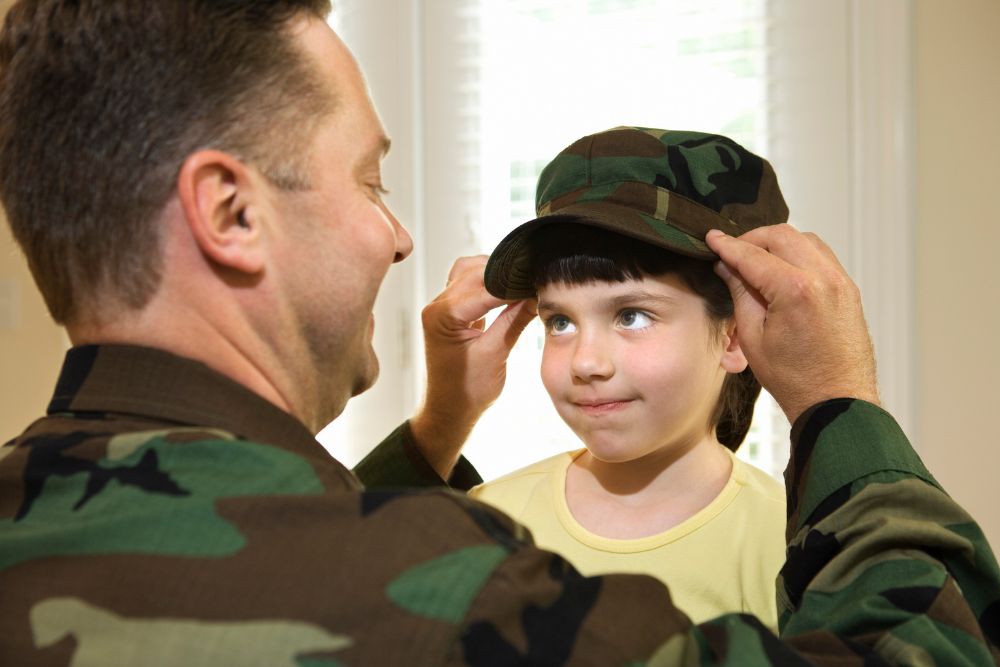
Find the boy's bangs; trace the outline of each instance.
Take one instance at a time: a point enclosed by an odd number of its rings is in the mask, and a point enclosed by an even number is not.
[[[686,273],[687,265],[708,263],[688,258],[623,235],[588,226],[558,223],[544,226],[536,231],[532,239],[533,269],[533,282],[536,289],[555,283],[572,285],[594,282],[623,282],[627,280],[637,280],[649,275],[660,275],[673,272]]]

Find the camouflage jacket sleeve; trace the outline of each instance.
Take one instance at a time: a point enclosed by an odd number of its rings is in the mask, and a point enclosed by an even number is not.
[[[666,612],[654,621],[656,635],[669,634],[648,660],[633,663],[651,665],[867,665],[890,664],[939,665],[990,665],[1000,663],[1000,576],[996,560],[976,522],[936,484],[891,416],[869,403],[844,399],[821,404],[803,415],[792,430],[792,457],[785,475],[788,495],[787,561],[778,579],[780,637],[776,637],[751,616],[733,614],[693,627]],[[640,643],[638,637],[624,636],[620,617],[633,619],[627,625],[634,636],[653,631],[627,610],[651,594],[631,577],[582,578],[570,571],[549,574],[560,581],[562,595],[551,605],[520,617],[520,627],[502,628],[493,624],[526,572],[538,565],[521,561],[537,557],[534,550],[527,550],[504,561],[480,594],[463,631],[466,658],[480,653],[517,660],[554,649],[553,628],[568,620],[547,615],[557,607],[572,616],[572,609],[591,608],[566,645],[563,659],[572,664],[582,645],[600,651],[602,647]],[[502,638],[521,634],[526,645],[518,649]]]
[[[419,452],[409,426],[409,422],[404,422],[389,435],[356,466],[353,471],[368,489],[433,487],[446,486],[459,490],[468,490],[484,481],[465,456],[460,458],[452,474],[447,481],[443,480],[426,461]]]
[[[743,665],[798,664],[796,654],[818,664],[992,665],[1000,662],[1000,579],[996,559],[976,522],[937,485],[892,418],[872,404],[844,399],[821,404],[797,420],[792,435],[792,458],[785,473],[788,498],[787,559],[778,579],[780,641],[768,635],[756,622],[741,616],[722,617],[692,631],[686,650],[696,651],[703,665],[730,660]]]

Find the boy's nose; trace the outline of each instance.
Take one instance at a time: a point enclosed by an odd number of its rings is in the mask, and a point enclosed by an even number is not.
[[[599,336],[580,335],[574,349],[571,361],[571,369],[574,376],[583,380],[590,380],[611,377],[614,372],[614,365],[606,343]]]

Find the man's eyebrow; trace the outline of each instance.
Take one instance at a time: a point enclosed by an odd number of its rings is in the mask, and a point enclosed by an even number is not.
[[[383,157],[388,153],[391,147],[391,140],[384,135],[380,135],[375,143],[363,156],[359,164],[360,166],[365,167],[370,166],[374,164],[378,164]]]
[[[382,163],[382,159],[388,151],[393,142],[384,134],[380,134],[378,138],[372,146],[361,155],[361,157],[354,166],[354,174],[359,175],[366,172],[370,169],[379,169]]]

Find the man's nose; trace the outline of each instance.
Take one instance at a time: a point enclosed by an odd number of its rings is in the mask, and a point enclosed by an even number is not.
[[[395,235],[396,244],[395,253],[393,260],[394,264],[400,262],[412,253],[413,247],[413,240],[411,236],[404,226],[400,223],[391,210],[385,207],[385,211],[391,221]]]

